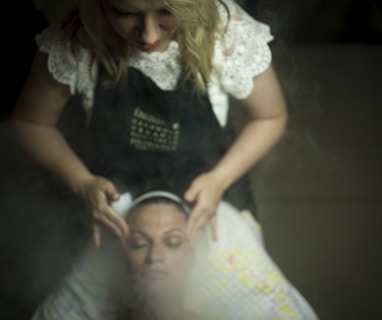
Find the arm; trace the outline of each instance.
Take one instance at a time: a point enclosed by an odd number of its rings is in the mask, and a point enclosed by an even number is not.
[[[287,108],[279,83],[272,66],[266,72],[254,79],[254,88],[248,98],[242,101],[244,107],[249,120],[248,124],[244,128],[238,138],[214,169],[214,173],[221,178],[225,189],[230,186],[239,178],[263,158],[274,146],[279,141],[287,123]]]
[[[108,205],[112,201],[116,200],[119,196],[113,185],[106,179],[92,175],[68,144],[56,127],[57,122],[63,109],[70,97],[70,92],[67,86],[55,80],[47,68],[47,54],[36,52],[30,72],[16,103],[12,119],[21,141],[31,155],[36,161],[55,175],[71,188],[74,192],[82,197],[90,205],[94,218],[108,226],[119,236],[127,233],[127,227],[122,217]],[[99,245],[99,229],[97,226],[94,233],[96,245]]]
[[[17,101],[12,118],[22,143],[27,149],[27,150],[36,161],[64,181],[72,190],[76,191],[76,182],[82,178],[89,177],[90,173],[78,158],[73,152],[59,131],[56,127],[60,114],[70,97],[69,87],[54,80],[47,67],[47,54],[36,52],[30,72]]]
[[[195,179],[185,195],[186,200],[192,202],[197,200],[197,204],[191,214],[188,227],[191,237],[195,237],[197,231],[208,222],[210,221],[216,239],[215,220],[215,214],[216,208],[224,192],[238,179],[260,161],[275,145],[279,140],[286,126],[287,120],[287,109],[283,94],[278,79],[271,65],[265,72],[254,78],[254,85],[251,93],[242,103],[248,117],[248,122],[236,140],[212,171],[200,176]]]

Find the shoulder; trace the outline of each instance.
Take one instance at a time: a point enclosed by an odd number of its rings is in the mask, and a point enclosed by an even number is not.
[[[247,12],[234,0],[222,0],[218,2],[218,9],[223,29],[226,27],[226,32],[224,36],[224,40],[226,41],[230,31],[236,28],[247,28],[255,33],[259,36],[266,36],[268,42],[269,41],[273,40],[273,36],[270,34],[270,30],[269,26],[261,22]]]
[[[257,20],[245,11],[233,0],[223,0],[223,3],[227,6],[219,5],[219,9],[221,17],[221,33],[217,34],[217,38],[215,46],[214,64],[219,75],[220,83],[226,92],[237,98],[242,99],[249,95],[251,91],[253,78],[266,70],[271,63],[272,58],[269,43],[273,38],[269,25]],[[227,7],[229,15],[227,13]]]
[[[78,36],[76,40],[71,39],[64,31],[63,26],[63,19],[59,19],[35,36],[36,41],[39,51],[47,54],[47,66],[54,79],[61,83],[68,85],[72,94],[74,94],[78,88],[87,79],[91,77],[91,68],[89,68],[93,59],[93,55],[86,45],[86,36],[82,28],[78,32]]]

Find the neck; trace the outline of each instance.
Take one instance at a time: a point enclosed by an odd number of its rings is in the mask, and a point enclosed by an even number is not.
[[[132,314],[132,320],[174,320],[185,319],[184,315],[179,308],[175,308],[173,305],[171,308],[167,308],[168,309],[164,310],[165,308],[161,308],[161,310],[155,309],[138,309],[133,311]]]
[[[174,320],[185,319],[185,315],[182,306],[182,300],[180,295],[176,295],[170,298],[168,297],[165,299],[153,299],[153,297],[147,301],[147,300],[143,303],[137,303],[133,309],[132,316],[132,320]]]

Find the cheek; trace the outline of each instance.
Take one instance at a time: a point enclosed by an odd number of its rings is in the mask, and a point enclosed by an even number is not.
[[[109,21],[112,28],[117,34],[123,38],[127,38],[133,29],[134,29],[135,25],[134,21],[129,19],[121,19],[115,20],[117,19],[113,19]]]
[[[176,19],[177,18],[171,17],[170,18],[164,19],[164,21],[162,23],[162,28],[166,30],[171,33],[174,33],[178,28],[178,23]]]
[[[137,271],[143,266],[145,262],[145,258],[146,254],[143,249],[140,251],[128,251],[127,254],[127,259],[129,270],[134,271],[132,272]]]
[[[172,270],[177,271],[174,273],[183,273],[182,270],[187,270],[191,262],[192,258],[192,253],[190,248],[189,247],[186,247],[179,249],[179,251],[175,251],[167,253],[167,262],[169,266]]]

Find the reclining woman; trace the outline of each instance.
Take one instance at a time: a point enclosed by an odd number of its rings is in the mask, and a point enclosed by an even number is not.
[[[187,221],[191,208],[178,196],[167,191],[155,190],[143,194],[132,202],[126,201],[126,194],[115,205],[124,215],[130,227],[130,234],[119,263],[126,266],[125,278],[117,277],[117,285],[110,286],[109,295],[103,299],[104,310],[98,309],[103,319],[134,320],[145,320],[154,319],[161,320],[184,319],[203,320],[294,319],[316,320],[317,316],[307,302],[281,272],[263,248],[261,231],[257,223],[250,214],[240,213],[227,202],[222,202],[218,209],[219,222],[217,230],[219,237],[217,243],[211,240],[210,230],[205,227],[196,243],[191,243],[187,234]],[[84,317],[80,309],[70,311],[76,314]],[[100,289],[89,283],[84,286],[96,290]],[[116,249],[120,247],[114,238]],[[100,308],[94,304],[95,309]]]
[[[187,220],[191,209],[177,195],[164,191],[153,191],[144,194],[136,199],[127,209],[119,208],[125,215],[131,230],[126,249],[131,289],[129,316],[122,319],[159,319],[163,320],[182,319],[217,319],[221,320],[252,319],[300,319],[313,320],[317,318],[309,304],[287,280],[263,248],[261,231],[257,223],[250,214],[240,213],[227,202],[221,202],[218,211],[218,242],[211,241],[208,227],[204,229],[202,235],[195,244],[190,243],[187,233]]]
[[[186,233],[186,225],[189,209],[176,195],[163,191],[156,191],[147,193],[136,199],[125,215],[130,229],[130,233],[125,250],[127,258],[127,274],[129,279],[130,293],[121,297],[129,297],[122,305],[127,307],[121,311],[121,320],[150,319],[164,319],[168,320],[177,319],[200,319],[192,311],[184,309],[184,291],[188,277],[194,263],[194,257],[192,245]],[[126,286],[122,286],[122,291]]]

